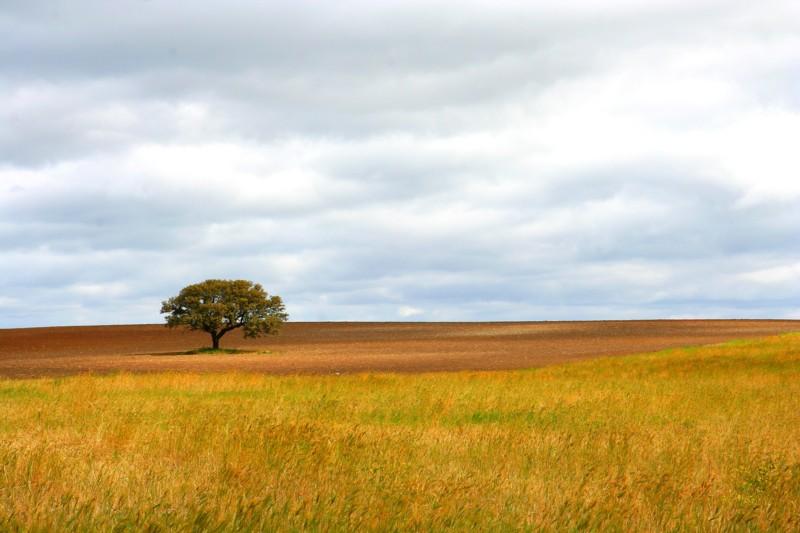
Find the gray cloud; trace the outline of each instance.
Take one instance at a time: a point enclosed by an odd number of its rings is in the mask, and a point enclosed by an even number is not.
[[[210,277],[250,277],[285,297],[294,319],[539,319],[701,316],[799,316],[800,262],[796,137],[800,137],[800,107],[796,89],[800,67],[800,9],[789,0],[760,3],[718,1],[483,3],[346,2],[333,5],[298,2],[81,2],[5,2],[0,11],[0,294],[0,326],[158,321],[159,302],[187,283]]]

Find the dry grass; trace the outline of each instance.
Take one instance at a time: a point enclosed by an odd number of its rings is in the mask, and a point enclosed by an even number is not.
[[[245,374],[202,375],[182,374],[92,376],[0,382],[0,530],[299,530],[440,529],[793,530],[800,528],[800,334],[760,340],[579,363],[528,371],[441,374],[271,377]]]

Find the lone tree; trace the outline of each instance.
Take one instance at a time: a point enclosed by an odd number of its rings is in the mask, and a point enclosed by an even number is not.
[[[185,326],[193,330],[203,330],[211,335],[213,349],[218,349],[220,340],[228,332],[238,328],[243,328],[245,337],[251,338],[269,334],[276,334],[288,317],[280,296],[269,296],[261,285],[245,280],[227,280],[211,279],[184,287],[178,295],[162,302],[161,314],[166,314],[166,326],[171,328]]]

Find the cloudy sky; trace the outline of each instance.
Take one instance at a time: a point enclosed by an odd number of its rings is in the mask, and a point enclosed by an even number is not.
[[[160,321],[159,303],[186,284],[213,277],[253,279],[284,298],[293,320],[522,320],[678,317],[800,317],[800,4],[796,0],[714,1],[563,0],[498,2],[322,1],[1,0],[0,11],[0,327]]]

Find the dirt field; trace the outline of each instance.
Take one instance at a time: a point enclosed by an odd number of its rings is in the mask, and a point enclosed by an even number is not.
[[[240,332],[232,332],[222,340],[223,347],[268,350],[269,354],[205,355],[177,355],[173,353],[207,345],[209,340],[206,334],[168,329],[160,325],[61,327],[0,330],[0,377],[24,377],[115,372],[192,371],[209,372],[238,370],[281,374],[294,373],[345,373],[369,371],[393,371],[408,372],[511,369],[534,367],[597,356],[653,351],[670,347],[715,343],[737,338],[757,337],[800,330],[800,321],[717,320],[681,321],[535,322],[503,323],[288,323],[280,336],[257,339],[243,339]]]

